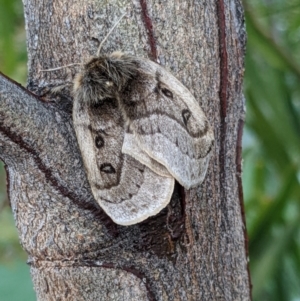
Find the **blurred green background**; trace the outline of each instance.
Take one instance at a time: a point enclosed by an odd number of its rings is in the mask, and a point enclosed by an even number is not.
[[[244,2],[246,13],[248,40],[246,61],[245,94],[247,101],[247,114],[243,142],[244,171],[243,181],[248,233],[249,237],[250,264],[253,287],[253,300],[258,301],[300,301],[300,291],[300,179],[300,84],[300,0],[249,0]],[[2,164],[0,170],[0,301],[35,300],[28,268],[25,263],[26,256],[20,247],[5,190],[5,172]],[[0,61],[1,71],[24,85],[26,80],[26,54],[24,25],[21,0],[0,0]]]
[[[26,263],[27,257],[25,253],[20,246],[17,233],[6,193],[6,186],[5,171],[2,163],[0,160],[0,301],[32,301],[36,300],[35,294],[33,290],[33,285],[30,277],[29,268]],[[14,0],[0,0],[0,71],[24,85],[26,81],[26,62],[27,58],[26,53],[26,42],[22,2]]]

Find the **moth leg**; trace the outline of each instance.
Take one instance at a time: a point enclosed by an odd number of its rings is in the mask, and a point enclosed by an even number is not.
[[[72,113],[73,99],[72,90],[73,92],[73,83],[71,82],[65,82],[63,83],[51,84],[38,90],[38,93],[35,94],[39,95],[45,102],[56,103],[57,107],[71,114]]]

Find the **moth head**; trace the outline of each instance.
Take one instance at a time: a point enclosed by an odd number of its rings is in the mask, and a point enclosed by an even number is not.
[[[125,55],[119,52],[115,52],[108,56],[101,55],[97,57],[94,57],[85,64],[82,71],[75,77],[74,84],[74,93],[75,97],[79,97],[84,103],[93,104],[101,104],[105,98],[118,98],[118,95],[132,78],[136,76],[137,70],[137,65],[133,58]]]

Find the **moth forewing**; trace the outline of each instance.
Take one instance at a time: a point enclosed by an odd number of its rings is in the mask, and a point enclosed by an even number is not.
[[[174,184],[174,178],[160,176],[133,158],[121,152],[124,135],[124,124],[123,117],[118,107],[116,99],[108,98],[104,101],[99,102],[84,98],[94,94],[81,90],[86,88],[83,83],[87,81],[87,74],[83,73],[77,77],[78,84],[76,87],[73,108],[73,122],[79,146],[87,173],[88,178],[94,197],[101,207],[112,219],[116,223],[122,225],[130,225],[138,223],[159,212],[169,203],[173,192]]]
[[[131,142],[137,144],[137,147],[144,156],[139,158],[126,139],[123,145],[123,151],[133,156],[154,170],[159,173],[155,166],[148,163],[144,158],[149,157],[165,167],[172,176],[182,185],[187,189],[199,185],[204,179],[209,161],[211,149],[214,141],[213,132],[202,110],[196,100],[186,87],[185,87],[172,75],[157,64],[149,60],[136,58],[139,66],[138,71],[138,75],[125,90],[124,94],[119,96],[121,97],[120,105],[128,125],[125,137],[131,136]]]

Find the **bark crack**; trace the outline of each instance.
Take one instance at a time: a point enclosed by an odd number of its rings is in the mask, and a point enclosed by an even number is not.
[[[219,155],[221,173],[220,180],[220,187],[224,187],[225,171],[225,159],[226,137],[226,131],[227,101],[228,76],[228,58],[227,54],[226,33],[226,26],[225,13],[224,2],[223,0],[219,0],[217,5],[219,29],[219,39],[220,73],[220,88],[219,92],[220,102],[220,122],[221,120],[220,129],[220,157]],[[222,188],[221,191],[226,192]]]
[[[148,40],[150,47],[151,52],[150,52],[149,56],[155,61],[157,61],[157,49],[156,40],[154,34],[153,25],[152,20],[149,15],[147,5],[147,1],[145,0],[140,0],[140,3],[142,11],[142,19],[148,36]]]

